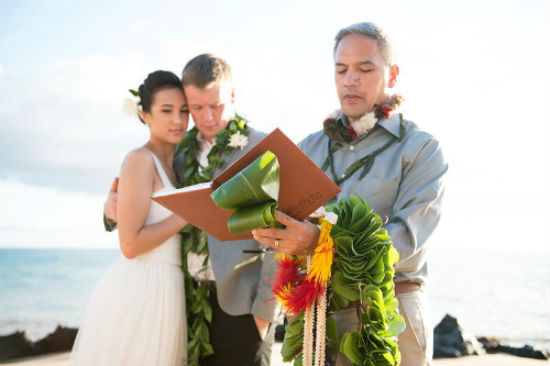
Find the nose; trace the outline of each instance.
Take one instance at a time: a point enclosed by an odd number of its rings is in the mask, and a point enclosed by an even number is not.
[[[211,108],[207,108],[205,112],[205,119],[208,121],[212,121],[214,118],[214,114],[212,109]]]
[[[357,86],[359,83],[360,78],[359,77],[358,73],[353,70],[348,70],[344,76],[343,82],[344,86],[348,87],[349,86]]]
[[[180,113],[176,113],[174,121],[175,122],[178,124],[186,124],[188,120],[188,114],[183,114],[183,115]]]

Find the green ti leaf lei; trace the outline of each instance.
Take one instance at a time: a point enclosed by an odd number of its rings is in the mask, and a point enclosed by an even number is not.
[[[187,253],[194,253],[205,256],[201,271],[206,271],[209,257],[206,233],[191,225],[187,225],[181,232],[182,269],[184,273],[188,326],[188,365],[198,365],[200,359],[212,354],[214,351],[210,343],[208,325],[212,320],[212,308],[209,301],[210,296],[213,290],[210,281],[197,281],[193,279],[188,270],[187,263]],[[228,123],[227,127],[219,132],[216,138],[216,143],[212,148],[207,157],[209,165],[201,170],[197,157],[200,146],[197,137],[199,132],[195,126],[185,136],[179,145],[176,155],[181,153],[185,154],[182,166],[178,173],[180,188],[212,180],[214,171],[222,166],[224,162],[222,156],[230,154],[235,148],[228,145],[232,135],[239,133],[248,137],[250,131],[247,128],[247,120],[235,113],[234,118]]]

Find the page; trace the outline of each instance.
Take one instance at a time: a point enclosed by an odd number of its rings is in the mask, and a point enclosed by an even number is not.
[[[183,188],[167,190],[162,192],[156,193],[152,196],[155,197],[160,197],[172,195],[180,193],[189,192],[207,188],[211,188],[212,182],[210,181],[208,182],[200,183],[195,185],[184,187]]]

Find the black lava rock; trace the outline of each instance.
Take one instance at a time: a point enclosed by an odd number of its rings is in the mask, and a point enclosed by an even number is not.
[[[478,340],[483,346],[485,348],[486,352],[491,354],[498,353],[505,353],[517,356],[530,358],[547,360],[550,359],[550,352],[547,350],[543,350],[535,348],[533,346],[525,344],[524,346],[520,347],[515,347],[507,345],[500,340],[496,338],[490,337],[479,337]]]
[[[63,352],[71,350],[75,340],[78,329],[74,328],[69,328],[58,326],[54,332],[48,335],[34,344],[34,354],[41,354],[55,352]]]
[[[0,336],[0,362],[11,359],[16,358],[32,355],[32,342],[29,341],[25,333],[20,331],[4,336]]]
[[[31,356],[49,353],[71,351],[77,333],[77,329],[58,326],[55,331],[44,338],[36,342],[30,342],[25,333],[26,332],[17,332],[4,336],[0,336],[0,362],[11,359]]]
[[[482,346],[475,337],[465,332],[457,319],[448,314],[447,314],[434,329],[434,358],[458,357],[468,355],[481,355],[486,353]]]

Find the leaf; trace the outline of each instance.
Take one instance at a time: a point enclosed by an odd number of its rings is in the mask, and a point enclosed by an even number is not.
[[[204,305],[203,310],[204,314],[204,318],[210,323],[212,322],[212,310],[211,306],[207,303],[205,304]]]
[[[395,297],[390,300],[386,302],[385,303],[386,311],[394,311],[398,309],[399,303],[397,299]]]
[[[336,323],[333,316],[330,316],[326,318],[326,335],[329,341],[329,342],[328,346],[337,352],[338,348],[338,339],[339,339],[337,327]]]
[[[213,347],[208,343],[201,343],[201,355],[202,357],[210,355],[214,353]]]
[[[354,288],[348,285],[345,280],[342,273],[338,271],[333,274],[330,281],[333,289],[335,293],[350,301],[357,301],[359,298],[359,292],[358,288]]]
[[[353,364],[360,365],[363,363],[363,358],[357,346],[358,334],[354,332],[352,333],[345,333],[342,338],[340,345],[340,351],[345,355],[351,360]]]
[[[392,312],[393,316],[389,319],[388,318],[389,330],[396,335],[404,331],[406,327],[406,324],[404,319],[402,315],[396,312]]]
[[[295,358],[294,362],[294,366],[303,366],[303,356],[304,355],[300,354]]]

